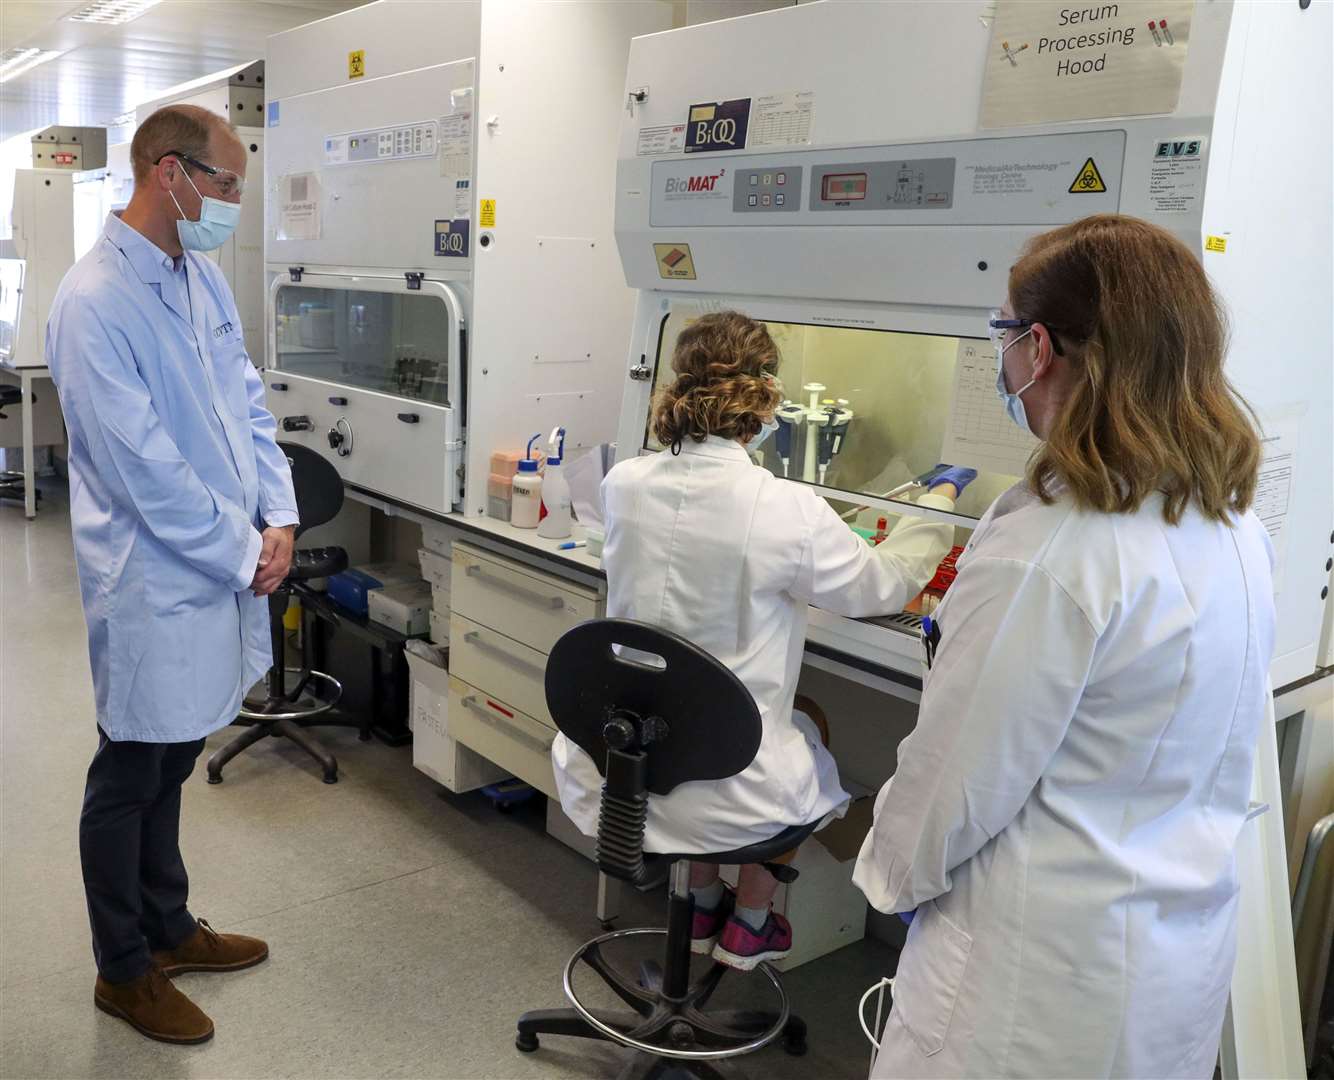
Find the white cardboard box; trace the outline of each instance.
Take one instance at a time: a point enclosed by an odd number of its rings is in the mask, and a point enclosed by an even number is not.
[[[780,885],[774,899],[774,909],[787,917],[793,929],[793,947],[787,958],[775,964],[778,969],[786,971],[864,938],[868,909],[865,895],[851,882],[854,863],[873,819],[874,797],[855,797],[846,815],[803,842],[791,864],[799,873],[799,878],[790,885]],[[721,867],[722,878],[735,885],[738,867]]]
[[[447,601],[449,593],[452,563],[451,558],[429,549],[423,548],[418,550],[418,555],[422,578],[429,582],[434,590],[443,592]]]
[[[450,619],[448,613],[442,613],[434,608],[429,612],[430,639],[434,644],[442,646],[449,645],[449,635]]]
[[[506,778],[508,773],[472,750],[458,743],[448,733],[449,674],[446,669],[408,651],[407,656],[411,677],[411,716],[413,735],[413,763],[416,768],[454,792],[466,792]]]
[[[452,559],[452,534],[445,526],[432,524],[422,524],[423,547],[442,556],[448,561]]]
[[[430,629],[429,617],[432,605],[431,586],[423,580],[408,583],[388,586],[370,591],[368,601],[368,618],[409,637],[428,633]]]

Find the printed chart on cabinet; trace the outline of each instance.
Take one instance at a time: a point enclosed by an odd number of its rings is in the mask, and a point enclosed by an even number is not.
[[[1038,441],[1010,420],[996,393],[996,362],[994,349],[985,342],[964,339],[959,342],[955,368],[952,400],[940,460],[954,465],[965,466],[985,472],[1017,476],[1022,475],[1029,457]]]

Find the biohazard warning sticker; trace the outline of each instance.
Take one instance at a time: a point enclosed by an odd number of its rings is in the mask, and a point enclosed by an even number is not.
[[[653,244],[660,278],[670,280],[696,280],[696,273],[688,244]]]
[[[1107,193],[1107,187],[1092,157],[1089,157],[1076,176],[1068,189],[1069,193],[1079,194],[1088,193]]]

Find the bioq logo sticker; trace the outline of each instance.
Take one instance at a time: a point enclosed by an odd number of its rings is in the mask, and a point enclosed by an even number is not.
[[[669,196],[681,197],[699,193],[710,193],[720,197],[725,193],[717,190],[716,184],[726,175],[726,170],[722,169],[717,174],[708,174],[685,177],[670,177],[666,179],[664,193]]]

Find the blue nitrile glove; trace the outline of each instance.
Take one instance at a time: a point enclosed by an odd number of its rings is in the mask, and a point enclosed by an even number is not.
[[[911,911],[898,913],[898,916],[906,925],[911,926],[916,913],[915,909]]]
[[[975,480],[978,474],[976,470],[964,467],[946,466],[941,466],[939,472],[931,478],[928,485],[929,489],[947,483],[954,485],[960,495],[969,483]]]

